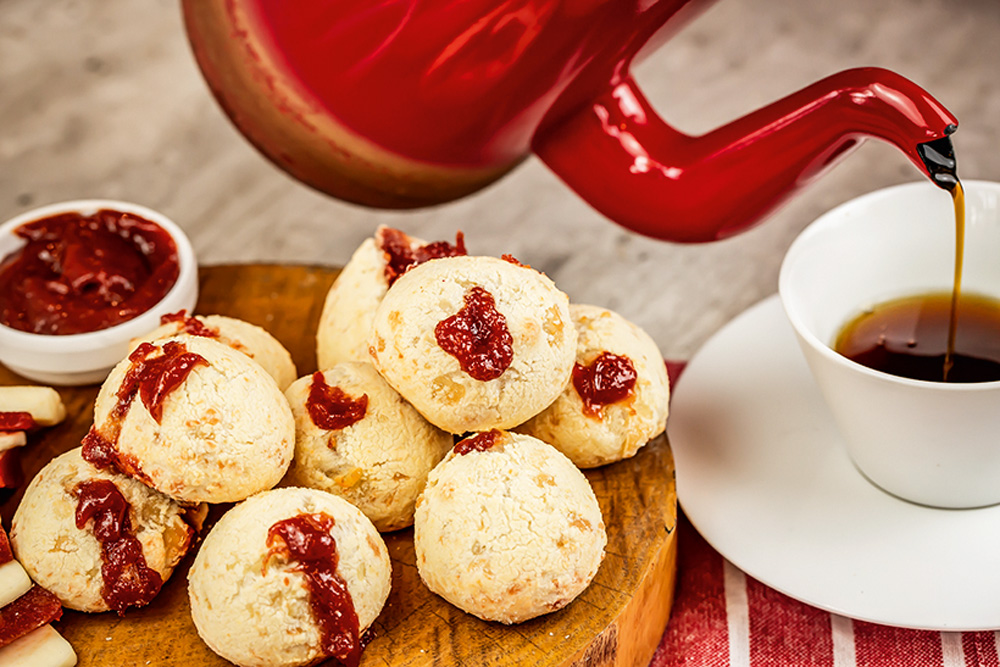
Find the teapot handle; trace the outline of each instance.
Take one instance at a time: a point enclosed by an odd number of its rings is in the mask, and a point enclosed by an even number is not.
[[[533,138],[532,149],[558,176],[599,212],[629,229],[651,237],[678,242],[702,242],[726,238],[755,224],[800,188],[827,171],[869,137],[878,137],[900,148],[927,177],[931,177],[917,149],[919,144],[948,136],[957,126],[957,119],[923,89],[898,74],[879,68],[860,68],[842,71],[700,137],[683,134],[660,119],[629,75],[587,106]]]

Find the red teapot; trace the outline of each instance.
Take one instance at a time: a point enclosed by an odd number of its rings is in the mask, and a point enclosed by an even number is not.
[[[565,183],[605,216],[640,234],[683,243],[722,239],[751,226],[799,188],[832,166],[868,137],[882,138],[902,150],[924,174],[949,187],[940,170],[955,172],[948,135],[958,126],[955,117],[913,82],[884,69],[864,68],[840,72],[703,136],[688,136],[669,126],[653,111],[630,75],[630,67],[704,9],[708,0],[182,0],[186,28],[197,60],[216,98],[239,129],[272,161],[303,182],[346,201],[384,208],[412,208],[453,200],[493,183],[534,151]]]

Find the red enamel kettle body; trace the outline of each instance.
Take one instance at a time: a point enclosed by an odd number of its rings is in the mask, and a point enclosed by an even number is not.
[[[301,181],[344,200],[384,208],[420,207],[457,199],[496,180],[533,152],[588,203],[609,218],[636,232],[670,241],[697,242],[725,238],[754,224],[793,192],[846,155],[866,137],[878,137],[898,147],[930,178],[951,158],[949,136],[958,122],[944,107],[914,83],[885,69],[865,68],[843,71],[707,134],[695,137],[683,134],[659,119],[630,76],[629,67],[710,4],[705,0],[182,0],[187,31],[197,60],[216,98],[240,130],[270,159]]]

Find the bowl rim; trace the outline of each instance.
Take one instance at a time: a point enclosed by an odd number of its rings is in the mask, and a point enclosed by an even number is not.
[[[13,230],[26,223],[61,213],[74,212],[89,215],[101,209],[109,209],[133,214],[147,219],[164,229],[174,241],[178,258],[178,275],[172,286],[163,297],[145,311],[128,320],[106,328],[93,331],[62,335],[27,332],[12,328],[0,323],[0,341],[3,345],[43,352],[61,353],[82,352],[104,348],[124,338],[130,338],[148,332],[151,328],[148,321],[157,306],[168,300],[179,300],[191,287],[192,279],[196,291],[198,266],[191,242],[181,227],[164,214],[140,204],[120,200],[99,198],[87,198],[52,203],[31,209],[15,216],[0,224],[0,238],[8,235],[13,236]]]
[[[915,388],[925,391],[933,390],[948,392],[972,392],[995,391],[1000,388],[1000,380],[987,382],[967,383],[950,383],[906,378],[870,368],[841,355],[820,339],[805,323],[799,312],[788,306],[793,288],[791,281],[792,266],[815,236],[842,223],[845,213],[873,202],[903,196],[908,192],[922,191],[929,192],[943,190],[929,181],[915,181],[886,187],[852,198],[825,212],[809,223],[794,239],[783,256],[779,271],[778,288],[779,300],[787,318],[802,341],[828,361],[878,381]],[[1000,182],[972,179],[961,179],[966,195],[972,190],[984,189],[1000,196]],[[968,220],[968,195],[966,201],[966,215]]]

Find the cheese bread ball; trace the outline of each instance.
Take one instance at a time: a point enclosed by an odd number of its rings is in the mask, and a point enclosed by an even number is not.
[[[457,257],[432,260],[408,270],[388,291],[376,312],[369,350],[374,364],[386,380],[434,425],[455,434],[517,426],[544,409],[560,394],[569,379],[575,355],[577,334],[570,321],[568,299],[546,276],[517,262],[489,257]]]
[[[227,512],[212,529],[201,546],[190,571],[188,588],[192,617],[199,635],[214,652],[237,665],[278,667],[314,664],[328,654],[322,647],[337,637],[314,611],[314,596],[331,590],[315,582],[317,573],[341,580],[350,596],[335,595],[336,608],[349,617],[352,608],[357,617],[357,634],[363,633],[379,614],[389,593],[391,569],[386,546],[370,521],[360,511],[345,500],[316,489],[282,488],[255,495]],[[302,543],[313,547],[315,560],[297,558],[285,535],[307,537]],[[280,531],[281,526],[291,526],[291,534]]]
[[[341,361],[368,359],[367,343],[375,310],[389,287],[384,274],[385,260],[374,239],[369,238],[356,250],[333,284],[326,297],[317,330],[317,364],[320,369],[326,369]]]
[[[127,476],[97,469],[82,459],[80,447],[51,460],[31,481],[13,518],[10,539],[14,554],[33,580],[56,595],[65,607],[86,612],[103,612],[112,608],[102,591],[106,584],[101,543],[95,533],[95,518],[90,518],[81,529],[76,526],[76,515],[81,497],[79,490],[95,480],[111,482],[128,504],[129,534],[138,540],[145,567],[155,572],[161,583],[169,578],[174,568],[191,546],[205,513],[198,508],[184,508],[164,495]],[[148,592],[152,595],[159,591],[157,587]]]
[[[665,430],[669,399],[668,377],[663,359],[654,341],[642,330],[616,313],[600,307],[574,304],[570,306],[571,317],[579,335],[573,378],[554,404],[516,430],[536,437],[556,447],[581,468],[596,467],[631,457],[647,442]]]
[[[179,334],[185,333],[213,338],[250,357],[263,367],[275,380],[281,390],[285,389],[297,378],[297,372],[289,352],[279,341],[263,328],[238,319],[219,315],[199,315],[188,317],[183,311],[174,316],[165,316],[166,322],[148,334],[130,342],[130,352],[142,342],[153,342]]]
[[[373,238],[366,239],[354,253],[328,292],[317,330],[317,364],[322,371],[342,361],[368,361],[368,342],[375,311],[392,282],[410,266],[435,257],[466,254],[460,233],[454,246],[442,241],[430,243],[383,225],[378,228]]]
[[[187,502],[235,502],[276,485],[288,469],[294,450],[295,425],[289,404],[271,376],[247,356],[211,338],[184,334],[142,345],[112,370],[97,396],[95,407],[95,425],[85,441],[84,456],[93,461],[88,452],[88,441],[94,440],[110,451],[116,466],[176,500]],[[177,375],[176,370],[188,364],[190,373]],[[158,382],[168,382],[164,391],[157,390]],[[175,386],[170,382],[182,377]]]
[[[414,544],[419,574],[429,589],[461,609],[484,620],[517,623],[564,607],[589,585],[602,560],[607,539],[601,511],[587,478],[563,455],[550,446],[529,436],[492,430],[463,440],[433,471],[417,505],[414,528]]]
[[[342,497],[356,506],[383,532],[403,528],[412,524],[415,503],[426,482],[427,474],[451,449],[453,437],[430,424],[379,376],[372,365],[366,362],[342,362],[321,373],[300,378],[285,392],[296,420],[296,444],[294,460],[284,481],[288,484],[320,489]]]

